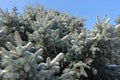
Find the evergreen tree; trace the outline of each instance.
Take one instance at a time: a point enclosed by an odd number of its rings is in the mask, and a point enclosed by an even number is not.
[[[102,21],[101,22],[99,18],[97,15],[97,20],[94,24],[93,30],[88,30],[84,28],[84,24],[85,18],[83,18],[79,19],[73,16],[71,17],[65,13],[61,13],[57,11],[53,10],[47,10],[37,5],[35,6],[29,5],[24,7],[24,12],[19,15],[18,15],[16,6],[15,6],[10,14],[7,10],[5,11],[1,10],[0,13],[0,41],[1,39],[0,48],[0,80],[119,80],[120,78],[119,68],[120,62],[120,48],[119,43],[120,45],[120,39],[118,36],[117,31],[120,25],[112,26],[109,24],[110,18],[106,19],[106,14],[104,17]]]

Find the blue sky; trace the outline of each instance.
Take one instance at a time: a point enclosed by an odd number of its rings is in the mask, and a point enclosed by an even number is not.
[[[4,9],[4,11],[7,7],[9,10],[10,11],[15,4],[18,8],[18,12],[21,13],[23,10],[24,5],[26,5],[30,3],[31,4],[36,4],[36,2],[37,2],[44,7],[48,9],[53,9],[64,13],[68,13],[70,16],[74,15],[78,17],[78,18],[85,17],[87,18],[87,21],[84,23],[86,24],[85,27],[89,29],[93,29],[92,28],[93,23],[96,21],[96,16],[99,16],[102,20],[103,15],[106,14],[107,14],[107,16],[111,18],[111,19],[110,23],[114,25],[115,25],[115,21],[116,19],[120,14],[120,3],[119,3],[120,1],[116,0],[0,0],[0,8]]]

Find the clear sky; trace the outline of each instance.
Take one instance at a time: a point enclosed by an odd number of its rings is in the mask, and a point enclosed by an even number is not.
[[[101,20],[104,14],[108,14],[106,15],[111,18],[111,19],[110,23],[114,25],[115,23],[116,18],[120,15],[120,1],[118,0],[0,0],[0,8],[4,9],[4,11],[7,7],[10,11],[15,4],[18,8],[18,12],[21,13],[23,10],[23,6],[29,4],[29,3],[32,4],[36,4],[36,2],[37,2],[44,7],[48,9],[54,9],[61,12],[66,13],[66,12],[70,15],[72,16],[73,15],[77,16],[78,18],[85,17],[86,17],[87,21],[84,23],[86,24],[85,27],[89,29],[93,29],[92,28],[93,23],[96,21],[96,16],[100,16]]]

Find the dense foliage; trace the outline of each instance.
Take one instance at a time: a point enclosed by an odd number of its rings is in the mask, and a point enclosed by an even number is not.
[[[119,34],[117,33],[120,25],[113,26],[109,24],[110,18],[106,19],[106,14],[104,17],[102,21],[101,22],[99,18],[97,15],[97,20],[94,24],[93,30],[88,30],[84,28],[84,24],[85,18],[83,18],[79,19],[75,17],[71,17],[65,13],[61,13],[57,11],[53,10],[47,10],[42,7],[38,5],[34,6],[34,7],[30,5],[29,6],[25,6],[24,12],[20,14],[17,13],[17,9],[15,6],[13,9],[11,13],[10,13],[6,10],[7,11],[0,10],[0,45],[0,80],[120,80],[119,66],[120,64],[120,39],[118,36]]]

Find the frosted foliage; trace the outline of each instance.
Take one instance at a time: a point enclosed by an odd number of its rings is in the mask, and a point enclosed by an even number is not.
[[[30,52],[29,50],[31,47],[32,43],[30,42],[29,42],[25,45],[23,47],[22,42],[22,41],[18,32],[16,30],[15,34],[16,46],[15,46],[9,42],[7,42],[6,47],[7,45],[7,49],[3,48],[1,48],[2,51],[0,52],[1,54],[1,59],[2,63],[1,64],[3,68],[0,73],[0,78],[3,80],[47,80],[45,79],[50,80],[54,80],[52,79],[56,76],[52,77],[54,74],[59,72],[60,70],[59,63],[58,63],[63,57],[63,53],[61,53],[57,56],[51,61],[49,57],[47,59],[45,64],[43,61],[43,57],[41,56],[43,53],[43,49],[41,48],[37,51],[34,53]]]
[[[68,14],[59,12],[54,10],[46,9],[38,5],[34,6],[30,5],[29,6],[25,6],[24,11],[24,12],[18,15],[16,6],[15,6],[10,14],[6,9],[6,11],[0,10],[0,42],[1,40],[0,47],[0,80],[120,80],[119,66],[120,64],[120,37],[118,37],[117,29],[118,30],[120,26],[120,23],[115,26],[109,24],[110,20],[110,18],[109,18],[105,15],[101,21],[98,16],[96,17],[97,21],[95,22],[93,26],[93,30],[88,30],[84,28],[84,24],[85,18],[78,19],[78,18],[74,16],[70,17]]]

